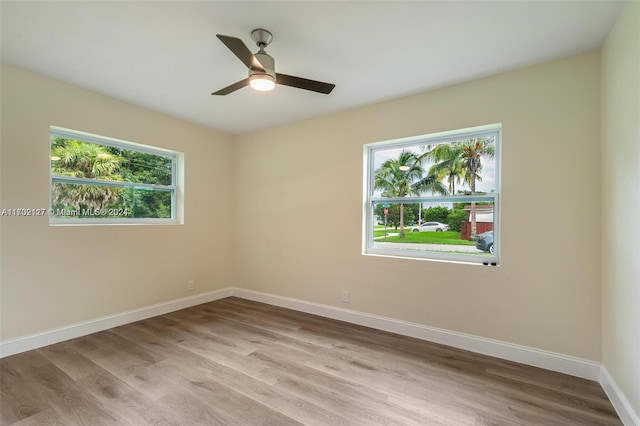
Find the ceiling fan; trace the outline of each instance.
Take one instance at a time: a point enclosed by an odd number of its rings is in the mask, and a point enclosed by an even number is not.
[[[226,95],[248,85],[257,90],[264,91],[272,90],[278,84],[325,94],[329,94],[336,85],[275,72],[275,60],[265,52],[265,48],[273,39],[273,35],[266,29],[254,29],[251,33],[251,37],[256,43],[259,49],[254,55],[241,40],[237,38],[218,34],[217,37],[248,67],[248,77],[215,92],[211,95]]]

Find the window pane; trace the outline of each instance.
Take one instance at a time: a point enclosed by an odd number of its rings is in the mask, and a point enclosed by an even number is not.
[[[429,196],[482,194],[496,192],[495,171],[495,152],[496,136],[489,135],[480,137],[450,140],[439,142],[437,140],[398,147],[376,149],[373,153],[374,180],[371,195],[378,197]]]
[[[52,186],[52,218],[65,219],[116,219],[139,218],[172,218],[171,211],[173,191],[131,187],[123,187],[83,184],[60,183],[54,182]]]
[[[123,160],[123,164],[121,167],[121,172],[124,181],[129,182],[154,184],[163,185],[172,185],[172,159],[158,155],[132,151],[130,150],[120,150],[116,148],[109,148],[113,153],[119,155]]]
[[[432,202],[394,204],[381,201],[373,202],[373,239],[372,248],[395,251],[404,251],[409,256],[414,252],[452,254],[466,256],[480,256],[493,257],[497,245],[494,245],[493,232],[495,222],[494,215],[494,202],[490,201],[453,203],[434,201]]]
[[[172,158],[160,155],[119,148],[55,136],[52,136],[51,141],[52,172],[56,175],[137,183],[164,185],[172,185],[173,180],[172,165]]]

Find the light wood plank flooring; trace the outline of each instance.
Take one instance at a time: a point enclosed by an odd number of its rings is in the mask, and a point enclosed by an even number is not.
[[[228,298],[1,359],[0,425],[263,425],[617,425],[621,423],[598,383],[422,341],[237,298]]]

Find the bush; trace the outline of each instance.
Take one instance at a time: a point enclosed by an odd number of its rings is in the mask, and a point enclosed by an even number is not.
[[[440,206],[435,206],[437,207],[432,207],[428,208],[423,211],[423,217],[425,221],[429,222],[434,221],[436,222],[447,223],[450,212],[448,208]]]
[[[449,213],[446,224],[447,223],[452,231],[461,232],[461,223],[467,219],[467,212],[460,210],[451,210]]]

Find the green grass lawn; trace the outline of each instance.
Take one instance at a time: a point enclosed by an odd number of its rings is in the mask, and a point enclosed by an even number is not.
[[[384,228],[382,229],[374,229],[374,237],[382,236],[386,234],[385,233]],[[397,231],[396,231],[392,228],[388,228],[386,231],[387,235],[388,234],[392,232],[399,232]]]
[[[405,229],[405,238],[403,239],[398,236],[388,237],[384,239],[377,239],[378,242],[393,242],[412,243],[435,244],[458,245],[475,245],[475,242],[460,239],[460,232],[453,231],[435,232],[413,232],[409,229]],[[380,230],[376,228],[374,231],[374,237],[380,236],[384,235],[384,228]],[[399,231],[392,228],[388,228],[386,233],[398,233]]]
[[[374,237],[383,236],[385,235],[385,229],[384,225],[375,225],[374,228]],[[392,227],[387,227],[386,229],[386,233],[392,233],[392,232],[396,233],[399,232]]]

